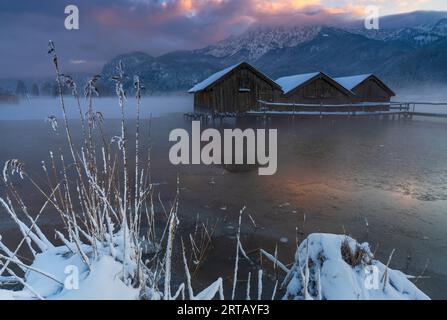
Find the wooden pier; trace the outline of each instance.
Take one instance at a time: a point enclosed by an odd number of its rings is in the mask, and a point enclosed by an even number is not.
[[[241,113],[227,112],[221,113],[193,112],[185,113],[184,118],[188,120],[193,120],[200,121],[205,124],[218,121],[222,123],[226,119],[233,119],[245,117],[256,118],[260,118],[287,117],[291,118],[300,117],[317,117],[321,118],[326,117],[371,117],[375,116],[387,118],[410,119],[415,116],[424,117],[447,118],[447,103],[441,102],[394,102],[380,103],[382,102],[368,103],[334,104],[310,104],[278,103],[268,102],[259,100],[257,109],[248,111]]]
[[[325,104],[327,105],[284,103],[275,103],[263,101],[258,101],[258,110],[249,111],[245,113],[247,116],[258,117],[337,117],[344,116],[353,117],[370,116],[395,117],[408,119],[416,116],[432,117],[447,118],[447,103],[415,102],[363,103],[341,104]],[[444,112],[432,112],[426,109],[430,107],[439,107]]]

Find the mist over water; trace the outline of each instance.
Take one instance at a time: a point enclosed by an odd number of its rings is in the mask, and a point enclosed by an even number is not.
[[[402,102],[419,102],[442,103],[446,104],[442,106],[424,105],[416,105],[415,112],[430,112],[434,113],[447,114],[447,86],[440,84],[435,84],[430,86],[415,87],[402,89],[398,91],[396,97],[393,98],[393,101]]]
[[[0,104],[0,120],[44,120],[50,115],[55,115],[59,120],[62,116],[58,97],[40,97],[31,99],[22,98],[18,104],[12,104],[4,103]],[[392,101],[399,102],[427,102],[436,103],[445,102],[446,106],[416,105],[416,111],[421,112],[447,113],[447,86],[443,85],[435,85],[431,86],[399,89]],[[157,117],[171,113],[184,113],[193,111],[193,95],[183,94],[174,94],[170,95],[150,96],[144,96],[141,103],[141,113],[142,117]],[[94,99],[94,110],[102,113],[106,119],[119,119],[121,116],[117,98],[115,97],[102,97]],[[76,100],[72,97],[68,96],[64,99],[66,106],[67,114],[69,119],[79,119],[79,113]],[[135,98],[129,97],[126,101],[126,116],[131,119],[136,118],[136,103]],[[84,98],[80,100],[84,112],[86,112],[86,102]]]
[[[62,116],[59,98],[45,97],[40,98],[22,99],[18,104],[0,104],[0,120],[43,120],[52,115],[61,120]],[[155,117],[171,113],[182,113],[192,111],[193,105],[193,97],[190,95],[159,96],[145,96],[141,102],[141,116],[146,118],[150,116]],[[103,113],[105,119],[120,119],[121,113],[117,98],[113,97],[105,97],[93,99],[94,111]],[[76,99],[66,96],[65,101],[67,116],[70,119],[79,119],[80,116]],[[125,103],[125,109],[126,117],[130,119],[136,118],[136,103],[135,98],[129,97]],[[87,110],[85,99],[80,99],[84,114]]]

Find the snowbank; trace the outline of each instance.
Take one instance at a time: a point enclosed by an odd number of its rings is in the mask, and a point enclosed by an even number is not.
[[[98,242],[100,256],[92,261],[88,269],[79,254],[70,250],[70,245],[66,246],[53,247],[41,253],[37,254],[31,266],[28,267],[24,277],[23,289],[19,291],[0,290],[0,300],[20,299],[71,299],[94,300],[134,300],[139,298],[141,290],[123,282],[123,276],[124,266],[119,256],[115,258],[108,254],[109,249]],[[82,245],[82,250],[88,257],[92,257],[93,252],[90,246]],[[120,252],[120,237],[114,236],[114,244],[116,251]],[[130,262],[125,266],[128,273],[132,267]]]
[[[379,261],[375,260],[367,243],[360,244],[349,236],[329,234],[312,234],[301,243],[296,252],[295,262],[284,282],[288,287],[283,299],[320,299],[343,300],[380,300],[384,299],[399,300],[426,300],[430,298],[422,292],[410,281],[406,275],[399,271],[391,269]]]
[[[374,258],[367,243],[360,244],[349,236],[329,234],[311,234],[299,246],[296,252],[295,261],[284,281],[286,292],[282,298],[286,300],[318,299],[357,300],[379,300],[383,299],[398,300],[426,300],[430,298],[421,291],[401,271],[393,270]],[[134,266],[127,265],[125,269],[120,258],[120,243],[123,236],[119,233],[114,238],[114,244],[117,254],[114,258],[108,253],[109,249],[105,246],[99,249],[101,255],[92,261],[89,269],[77,253],[73,253],[67,246],[53,247],[37,255],[24,277],[23,289],[19,291],[0,290],[0,300],[23,299],[71,299],[94,300],[112,299],[116,300],[141,299],[142,288],[123,281],[123,269],[130,273]],[[190,299],[199,300],[213,299],[217,296],[223,297],[222,279],[220,279],[198,294],[193,294],[190,279],[187,284],[190,292]],[[82,249],[88,257],[93,257],[91,247],[82,244]],[[163,294],[154,292],[147,297],[153,299],[161,299]],[[75,281],[78,287],[74,288],[71,280],[73,270],[77,271]]]

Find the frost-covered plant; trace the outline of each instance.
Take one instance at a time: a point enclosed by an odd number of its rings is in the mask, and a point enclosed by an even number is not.
[[[23,162],[13,159],[6,162],[3,172],[3,178],[7,188],[6,196],[0,199],[1,204],[17,224],[24,238],[15,250],[10,250],[1,243],[0,274],[14,277],[30,294],[29,298],[45,298],[64,293],[63,278],[45,272],[46,266],[41,270],[33,266],[45,257],[51,261],[51,254],[67,261],[75,260],[83,265],[75,264],[86,279],[95,271],[93,267],[106,257],[112,258],[113,264],[121,265],[120,273],[116,275],[124,286],[131,288],[138,292],[137,297],[153,298],[159,296],[151,268],[142,262],[143,253],[140,244],[141,238],[140,225],[143,218],[150,217],[153,212],[148,212],[145,203],[154,185],[148,180],[142,178],[135,181],[135,197],[130,197],[129,188],[128,171],[125,129],[124,96],[122,89],[119,93],[119,99],[122,112],[122,132],[120,136],[122,157],[112,157],[107,144],[100,145],[94,138],[93,130],[102,125],[103,115],[93,111],[92,96],[99,94],[95,85],[100,76],[95,76],[86,84],[85,93],[88,102],[87,123],[85,123],[76,84],[71,77],[61,73],[58,57],[53,43],[50,40],[48,52],[53,59],[66,138],[71,155],[70,159],[65,159],[63,154],[55,155],[51,152],[51,171],[43,163],[43,168],[49,182],[54,181],[49,188],[38,184],[34,178],[26,171]],[[64,86],[70,87],[73,95],[77,98],[84,142],[79,149],[75,147],[68,121],[63,91]],[[63,244],[63,247],[57,247],[50,242],[38,226],[37,220],[46,209],[52,209],[59,213],[64,230],[56,231],[56,235]],[[21,195],[11,175],[17,173],[45,198],[45,203],[37,213],[28,212],[26,198]],[[33,288],[29,282],[37,272],[58,285],[57,290],[50,292],[41,292],[39,283],[34,283],[37,287]],[[34,263],[28,266],[19,259],[19,252],[25,244],[33,255]],[[136,169],[135,177],[147,177],[145,166],[140,164]],[[50,116],[48,120],[53,128],[57,130],[57,121],[55,116]],[[12,270],[11,264],[18,266],[23,273],[22,277]],[[29,221],[26,225],[19,217],[18,212],[25,214]],[[120,170],[124,177],[124,185],[121,185],[119,177]],[[149,223],[154,223],[155,219],[149,218]],[[118,73],[122,76],[122,64]],[[59,263],[60,268],[64,267],[64,263]],[[120,168],[119,160],[124,165]]]
[[[120,61],[114,78],[121,114],[121,134],[107,140],[102,129],[104,118],[102,114],[94,111],[93,97],[99,94],[96,86],[99,76],[94,76],[88,81],[84,91],[87,103],[86,118],[82,109],[76,84],[71,77],[62,73],[54,44],[50,40],[48,50],[52,58],[55,71],[63,122],[70,157],[50,152],[50,166],[43,162],[41,166],[49,186],[38,184],[39,179],[28,173],[24,163],[16,158],[4,163],[3,180],[6,186],[6,194],[0,198],[0,204],[16,223],[22,235],[22,239],[16,248],[10,249],[0,240],[0,285],[13,282],[21,286],[22,290],[10,291],[0,290],[0,297],[37,299],[56,298],[89,298],[172,299],[178,297],[184,285],[175,294],[171,294],[171,262],[173,254],[173,244],[177,225],[178,193],[168,215],[164,233],[159,238],[155,232],[154,185],[150,178],[150,157],[141,158],[139,137],[141,92],[143,85],[138,77],[134,78],[137,106],[137,117],[135,141],[136,154],[134,171],[131,175],[127,149],[131,140],[126,133],[126,95],[123,84],[125,78],[124,67]],[[82,146],[75,146],[67,117],[65,99],[63,92],[64,87],[68,87],[78,103],[83,139]],[[38,220],[48,209],[57,212],[61,219],[61,229],[55,231],[60,246],[49,240],[39,227]],[[15,173],[45,199],[43,206],[35,212],[28,211],[27,198],[16,186]],[[66,285],[66,267],[74,266],[79,274],[79,290],[69,290]],[[25,263],[20,256],[25,246],[32,254],[32,263]],[[55,116],[50,116],[47,120],[55,131],[58,123]],[[99,129],[102,139],[96,139],[94,131]],[[112,142],[116,142],[119,148],[113,148]],[[143,224],[147,226],[145,230],[140,229]],[[131,186],[131,176],[135,180]]]

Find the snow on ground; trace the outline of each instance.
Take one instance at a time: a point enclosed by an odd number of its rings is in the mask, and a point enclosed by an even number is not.
[[[139,290],[126,285],[120,280],[119,276],[123,269],[123,265],[109,256],[104,256],[92,264],[92,271],[82,280],[82,284],[78,290],[63,290],[57,298],[62,299],[74,299],[99,300],[97,299],[108,300],[135,300],[139,298]]]
[[[76,251],[74,243],[68,242],[63,246],[56,247],[52,246],[40,253],[36,254],[34,261],[30,266],[26,267],[22,285],[24,289],[16,291],[0,290],[0,300],[8,300],[12,299],[21,300],[45,299],[52,300],[131,300],[140,299],[141,287],[133,287],[130,283],[126,283],[122,280],[127,279],[136,269],[132,260],[127,257],[125,266],[123,262],[122,232],[117,232],[113,238],[113,252],[109,246],[97,241],[98,256],[94,259],[94,253],[90,245],[81,244],[81,250],[90,261],[89,266],[84,262],[81,255]]]
[[[313,299],[348,300],[425,300],[429,298],[410,281],[406,275],[397,270],[392,270],[379,261],[374,259],[370,249],[368,243],[360,244],[349,236],[317,233],[309,235],[307,239],[302,242],[296,251],[295,262],[284,282],[287,286],[287,291],[283,299]]]
[[[296,252],[295,262],[284,280],[285,293],[282,299],[289,300],[314,299],[361,300],[379,300],[383,299],[398,300],[425,300],[429,298],[412,283],[405,274],[397,270],[393,270],[374,258],[367,243],[360,244],[349,236],[329,234],[311,234],[299,246]],[[123,235],[119,233],[114,240],[116,251],[115,257],[109,254],[110,247],[100,248],[100,255],[90,263],[90,271],[79,254],[73,253],[70,245],[50,248],[42,253],[37,254],[33,263],[25,272],[23,289],[18,291],[0,290],[0,300],[23,299],[71,299],[94,300],[112,299],[117,300],[141,299],[141,288],[135,288],[129,283],[123,282],[123,269],[130,273],[135,266],[128,265],[124,268],[120,258],[121,251],[120,244]],[[203,300],[213,299],[218,295],[223,298],[222,280],[220,277],[217,281],[197,295],[191,295],[190,299]],[[75,268],[78,272],[78,288],[72,286],[75,282],[67,281]],[[92,258],[92,248],[82,244],[82,251]],[[152,299],[161,299],[160,294],[152,294]]]

